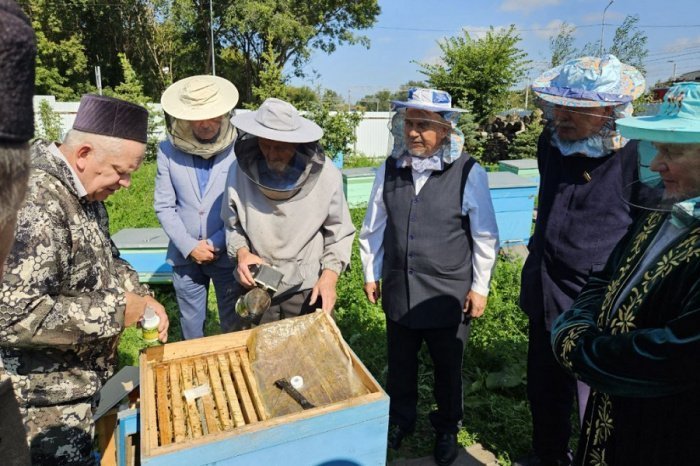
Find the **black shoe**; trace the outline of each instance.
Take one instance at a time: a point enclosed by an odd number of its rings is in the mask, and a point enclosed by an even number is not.
[[[454,462],[458,455],[458,447],[456,434],[450,433],[437,433],[436,435],[434,453],[434,458],[438,466],[448,466]]]
[[[398,450],[400,448],[403,438],[408,435],[408,432],[404,430],[396,424],[390,424],[388,434],[388,447],[394,450]]]

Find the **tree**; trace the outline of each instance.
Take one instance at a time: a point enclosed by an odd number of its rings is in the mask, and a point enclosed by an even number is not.
[[[610,53],[618,57],[622,62],[633,66],[643,73],[645,72],[644,62],[649,52],[646,45],[648,39],[646,33],[637,26],[639,19],[638,15],[632,16],[628,15],[620,26],[616,29],[611,48]]]
[[[639,19],[638,15],[628,15],[620,26],[616,28],[611,47],[603,53],[610,53],[614,55],[622,62],[633,66],[643,73],[645,72],[644,61],[648,55],[648,50],[646,46],[648,39],[646,33],[637,26]],[[584,45],[580,52],[580,56],[598,56],[600,52],[600,40],[594,42],[590,42]]]
[[[121,53],[118,56],[124,80],[113,89],[109,87],[104,89],[104,94],[122,99],[146,107],[149,113],[147,135],[146,160],[155,160],[157,153],[158,136],[157,134],[158,128],[162,122],[161,112],[154,109],[151,103],[151,99],[144,94],[143,89],[143,85],[130,63],[125,54]]]
[[[481,160],[484,150],[483,141],[480,134],[479,126],[475,119],[474,115],[471,110],[461,114],[457,127],[464,133],[464,150],[478,160]],[[470,109],[470,104],[465,100],[458,102],[458,107],[466,109]]]
[[[384,89],[372,94],[367,95],[356,102],[364,108],[371,111],[391,111],[391,100],[405,100],[407,95],[407,89],[414,87],[427,87],[427,84],[421,81],[411,80],[400,86],[398,90],[392,91]]]
[[[252,109],[257,108],[266,98],[273,97],[287,101],[288,99],[288,93],[287,88],[282,70],[277,60],[278,56],[270,44],[262,57],[262,66],[259,78],[259,84],[253,86],[252,91],[254,101],[246,104],[246,107]]]
[[[574,34],[576,27],[565,22],[563,22],[560,27],[557,35],[549,38],[550,49],[552,53],[550,62],[551,68],[562,64],[568,60],[576,57],[577,51],[574,45]]]
[[[299,110],[309,110],[319,104],[319,98],[314,90],[307,86],[296,87],[294,86],[287,86],[287,95],[290,103],[291,103]]]
[[[48,100],[42,99],[39,106],[39,123],[36,128],[36,138],[51,142],[52,141],[60,141],[63,130],[61,117],[59,113],[54,111]]]
[[[344,154],[348,151],[348,147],[357,140],[356,129],[362,119],[362,113],[356,112],[338,111],[332,112],[332,100],[323,100],[310,111],[305,116],[317,123],[324,131],[324,135],[319,142],[323,148],[326,155],[334,159],[340,154]]]
[[[535,112],[529,120],[525,122],[526,125],[524,130],[516,135],[509,148],[508,154],[511,159],[517,159],[536,158],[538,141],[543,129],[543,126],[538,112]]]
[[[426,75],[431,86],[450,92],[454,101],[470,101],[476,119],[481,121],[503,109],[508,96],[509,89],[524,77],[526,65],[530,63],[526,58],[526,53],[517,46],[521,39],[512,24],[508,29],[496,31],[492,27],[482,39],[472,39],[466,31],[460,36],[448,38],[439,43],[442,54],[442,64],[419,63],[422,73]]]
[[[81,5],[55,5],[45,0],[23,0],[20,4],[29,18],[36,35],[37,43],[37,58],[35,87],[37,94],[53,95],[62,100],[71,100],[77,98],[90,87],[86,74],[88,61],[82,31],[79,26],[80,22],[76,20]]]
[[[238,52],[228,64],[245,101],[252,98],[252,87],[257,84],[263,52],[270,46],[275,50],[280,67],[290,66],[293,75],[304,76],[304,67],[313,48],[332,54],[340,44],[354,44],[369,45],[368,39],[352,31],[370,28],[375,22],[380,10],[377,0],[312,0],[292,2],[284,0],[228,0],[216,2],[223,6],[218,22],[218,47],[223,48],[233,48]],[[198,15],[204,14],[199,10]]]

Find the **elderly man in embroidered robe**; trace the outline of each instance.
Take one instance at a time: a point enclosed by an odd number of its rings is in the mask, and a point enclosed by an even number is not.
[[[634,465],[657,466],[697,464],[700,427],[696,417],[700,412],[700,83],[680,83],[668,91],[657,116],[620,118],[617,123],[623,136],[639,140],[640,167],[646,168],[641,177],[645,184],[657,187],[658,197],[632,198],[634,204],[647,210],[618,244],[603,270],[592,275],[571,308],[556,321],[552,330],[554,353],[564,368],[591,388],[575,461],[576,465]]]
[[[141,164],[145,152],[147,113],[145,108],[117,99],[87,94],[82,98],[73,128],[61,144],[36,141],[31,148],[32,168],[25,204],[18,213],[16,238],[7,261],[5,275],[0,286],[0,354],[12,381],[22,414],[33,464],[89,465],[94,463],[92,448],[94,428],[93,417],[97,393],[116,367],[118,338],[123,329],[140,321],[147,305],[152,306],[160,317],[160,340],[167,340],[168,319],[163,307],[151,297],[147,288],[139,284],[137,274],[120,256],[109,235],[108,217],[103,201],[118,190],[131,185],[131,175]]]

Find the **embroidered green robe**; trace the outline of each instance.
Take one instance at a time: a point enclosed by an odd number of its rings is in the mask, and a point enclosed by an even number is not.
[[[700,464],[700,308],[700,222],[693,223],[685,234],[673,241],[647,268],[641,279],[617,307],[613,307],[668,215],[655,212],[642,217],[616,247],[602,272],[592,275],[571,309],[557,320],[552,332],[553,350],[560,363],[593,389],[589,399],[576,457],[577,465],[677,465]]]

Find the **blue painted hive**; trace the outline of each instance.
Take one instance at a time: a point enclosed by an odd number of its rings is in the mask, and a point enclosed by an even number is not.
[[[304,316],[263,325],[254,329],[149,348],[140,357],[141,385],[140,428],[141,464],[145,466],[254,465],[384,465],[386,460],[386,444],[388,425],[388,397],[343,339],[332,318],[322,311]],[[275,361],[285,349],[288,325],[311,322],[315,325],[313,332],[302,336],[308,350],[330,341],[341,356],[344,371],[351,371],[360,389],[354,397],[324,402],[320,399],[333,391],[327,380],[338,380],[336,373],[325,374],[323,379],[312,373],[320,367],[329,367],[322,359],[287,348],[299,361],[309,359],[303,368],[290,368],[288,363],[280,364],[271,371],[266,363]],[[279,378],[291,378],[292,373],[303,374],[304,383],[298,390],[316,407],[303,410],[285,393],[272,386],[268,381]],[[281,346],[262,356],[267,341],[257,330],[272,331],[283,327],[277,339]]]
[[[172,266],[165,261],[169,239],[162,228],[128,228],[118,231],[112,238],[121,255],[138,273],[140,282],[144,283],[159,284],[172,282]]]
[[[342,170],[343,178],[343,189],[348,205],[352,208],[367,205],[370,196],[376,173],[376,167],[362,167]]]
[[[488,172],[489,187],[495,211],[501,247],[527,243],[531,234],[535,198],[537,194],[537,182],[508,172]]]
[[[516,159],[512,160],[502,160],[498,162],[500,172],[510,172],[523,177],[530,179],[539,183],[540,176],[536,159]]]

